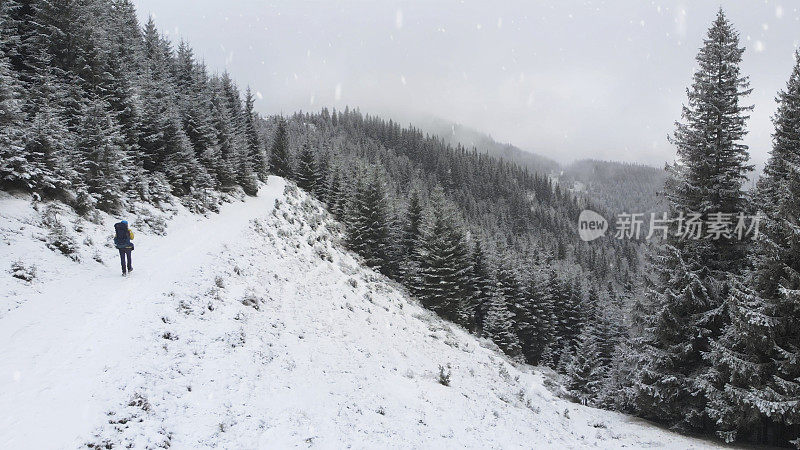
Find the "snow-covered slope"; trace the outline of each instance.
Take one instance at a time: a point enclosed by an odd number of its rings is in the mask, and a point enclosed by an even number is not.
[[[48,228],[41,226],[43,206],[36,212],[25,199],[0,197],[0,395],[0,448],[69,448],[85,446],[272,448],[296,446],[328,448],[500,448],[657,447],[700,448],[714,445],[672,434],[630,417],[575,405],[554,397],[545,387],[545,376],[533,367],[513,365],[489,344],[430,314],[383,277],[364,267],[338,243],[340,230],[318,203],[278,178],[272,178],[256,197],[223,206],[221,213],[205,219],[177,209],[164,237],[144,230],[135,237],[134,272],[130,278],[120,277],[116,252],[110,245],[112,217],[98,217],[98,224],[75,222],[75,216],[63,211],[59,218],[77,244],[78,263],[46,247]],[[440,383],[440,365],[450,376],[449,387]]]

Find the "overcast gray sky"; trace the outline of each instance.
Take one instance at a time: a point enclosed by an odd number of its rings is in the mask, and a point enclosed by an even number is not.
[[[390,115],[406,123],[418,117],[438,117],[484,131],[497,139],[565,162],[588,157],[658,164],[674,159],[674,149],[665,141],[680,113],[698,49],[719,5],[723,6],[747,46],[742,69],[751,76],[753,112],[748,140],[754,162],[761,163],[767,158],[776,90],[783,88],[793,66],[793,52],[800,42],[800,3],[794,0],[690,1],[516,1],[512,2],[458,1],[371,2],[365,1],[291,1],[135,0],[142,24],[151,13],[160,29],[173,40],[186,39],[212,70],[228,70],[242,87],[249,85],[260,94],[256,109],[264,113],[286,113],[330,107],[358,106],[363,112]]]

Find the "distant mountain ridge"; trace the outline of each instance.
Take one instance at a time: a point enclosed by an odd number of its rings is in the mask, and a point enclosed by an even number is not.
[[[665,176],[665,170],[643,164],[589,159],[578,160],[567,165],[563,165],[546,156],[521,149],[511,144],[498,142],[489,135],[469,127],[439,119],[426,119],[413,124],[425,132],[436,135],[452,146],[461,145],[469,149],[474,148],[479,152],[484,153],[513,162],[534,172],[549,175],[551,179],[568,188],[576,195],[588,197],[600,206],[613,213],[629,212],[642,213],[655,212],[662,209],[662,201],[657,194],[663,187]]]

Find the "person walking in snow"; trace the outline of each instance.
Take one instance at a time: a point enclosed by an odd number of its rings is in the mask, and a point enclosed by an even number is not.
[[[131,254],[134,247],[133,243],[131,242],[134,237],[133,232],[128,227],[128,223],[125,219],[120,222],[115,224],[115,235],[114,242],[115,246],[119,251],[122,271],[122,275],[125,276],[133,270],[132,265]]]

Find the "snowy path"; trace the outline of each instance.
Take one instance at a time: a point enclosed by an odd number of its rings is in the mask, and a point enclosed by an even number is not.
[[[0,448],[50,448],[79,444],[78,438],[87,435],[104,417],[103,409],[112,400],[104,397],[111,390],[101,388],[108,372],[119,378],[134,370],[129,364],[147,343],[139,337],[159,325],[153,322],[165,292],[174,284],[191,277],[196,270],[209,262],[225,243],[235,240],[248,226],[251,218],[267,215],[285,187],[281,179],[272,178],[256,198],[223,206],[221,213],[206,219],[199,216],[181,215],[170,223],[167,237],[137,235],[133,254],[134,272],[127,280],[120,276],[117,257],[112,257],[105,271],[98,271],[96,266],[76,267],[69,276],[40,287],[40,293],[0,319]]]

